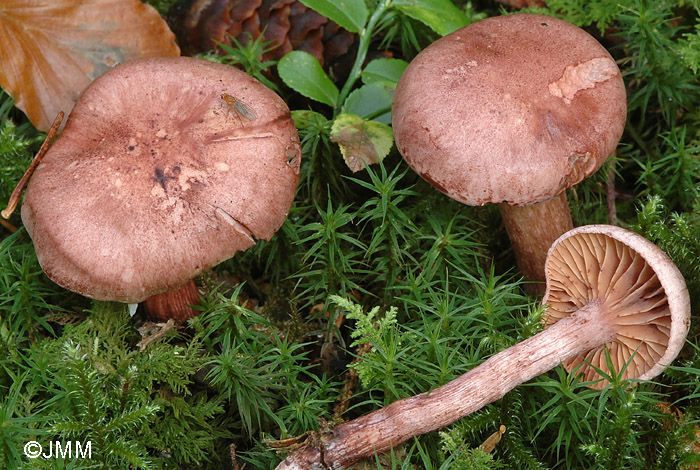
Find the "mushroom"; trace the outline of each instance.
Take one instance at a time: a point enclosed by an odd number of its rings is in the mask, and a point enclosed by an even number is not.
[[[581,362],[585,363],[578,371],[585,380],[601,379],[592,386],[601,388],[608,384],[596,374],[594,367],[607,371],[606,350],[616,370],[623,370],[622,378],[648,380],[660,374],[680,352],[689,327],[690,307],[688,292],[683,277],[673,263],[660,249],[639,235],[616,226],[592,225],[573,229],[556,240],[548,253],[546,264],[547,288],[543,302],[547,306],[545,330],[493,356],[477,367],[448,383],[427,393],[400,400],[372,413],[340,425],[303,447],[282,462],[276,470],[323,468],[344,469],[359,459],[383,452],[415,436],[444,427],[498,399],[518,385],[563,363],[568,370],[574,370]]]
[[[624,129],[626,114],[626,94],[620,71],[609,53],[585,31],[564,21],[540,15],[519,14],[490,18],[474,23],[438,40],[417,55],[402,75],[396,89],[392,111],[394,131],[397,147],[409,165],[428,182],[452,198],[469,205],[498,204],[521,271],[527,280],[544,282],[544,262],[547,250],[555,239],[573,226],[565,191],[596,171],[614,151]]]
[[[29,183],[21,212],[23,222],[32,238],[40,264],[49,277],[63,287],[95,299],[134,303],[185,284],[199,273],[254,245],[257,239],[268,240],[283,223],[295,195],[301,155],[297,133],[286,104],[276,94],[240,70],[200,59],[182,57],[138,59],[116,66],[95,80],[80,96],[62,132],[42,160]]]
[[[575,369],[593,388],[602,389],[609,384],[606,379],[595,381],[599,376],[597,369],[609,374],[606,349],[616,371],[626,366],[622,379],[635,378],[648,380],[659,375],[682,349],[690,323],[690,302],[684,279],[672,261],[653,244],[637,234],[615,226],[591,225],[573,229],[559,239],[549,251],[546,266],[548,281],[543,303],[548,306],[545,326],[550,327],[593,304],[604,322],[597,333],[601,337],[609,335],[610,340],[605,342],[605,347],[597,346],[561,361],[569,373]]]

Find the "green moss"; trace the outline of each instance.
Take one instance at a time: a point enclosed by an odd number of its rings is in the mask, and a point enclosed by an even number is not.
[[[335,110],[303,99],[272,76],[270,65],[256,60],[265,43],[252,43],[232,46],[220,60],[241,62],[250,73],[274,81],[289,103],[303,103],[293,111],[303,150],[300,187],[289,216],[275,237],[226,262],[209,273],[199,317],[140,350],[142,312],[131,318],[123,305],[91,301],[57,287],[42,272],[26,231],[3,232],[0,244],[0,465],[9,468],[80,468],[205,469],[232,468],[230,444],[235,445],[239,468],[274,468],[281,459],[265,442],[320,428],[332,418],[357,344],[368,342],[373,348],[351,366],[361,374],[343,418],[351,419],[389,402],[437,387],[484,361],[488,356],[540,331],[542,310],[537,299],[525,293],[496,207],[466,207],[444,196],[418,177],[394,151],[378,166],[351,175],[329,134]],[[608,171],[614,171],[619,223],[644,235],[669,253],[687,279],[694,313],[700,306],[700,188],[699,160],[698,13],[693,2],[634,0],[552,0],[540,11],[572,21],[598,35],[620,65],[629,95],[629,118],[615,161],[568,193],[575,224],[608,223]],[[655,382],[632,387],[611,376],[618,387],[594,392],[560,367],[517,388],[499,400],[441,432],[419,437],[369,468],[479,469],[494,468],[687,468],[698,459],[690,447],[700,415],[700,352],[695,315],[688,344],[675,364]],[[0,105],[0,193],[6,200],[43,139],[5,96]],[[382,17],[369,49],[407,60],[437,36],[427,24],[392,7]],[[29,460],[21,454],[25,441],[92,440],[93,460]],[[497,12],[492,2],[457,2],[472,20]],[[484,453],[478,446],[502,424],[507,430],[491,453]],[[169,2],[155,2],[162,13]]]

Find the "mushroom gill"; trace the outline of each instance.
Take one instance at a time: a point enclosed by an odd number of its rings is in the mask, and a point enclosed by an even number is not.
[[[582,233],[575,237],[568,237],[552,249],[547,267],[550,283],[546,323],[548,327],[586,305],[594,303],[599,304],[606,318],[616,332],[615,338],[600,348],[595,348],[564,361],[565,368],[570,371],[582,364],[579,372],[587,382],[600,378],[596,369],[609,373],[605,350],[608,350],[616,371],[626,366],[623,377],[640,377],[663,357],[669,342],[671,317],[666,292],[654,271],[642,256],[629,246],[605,234],[593,233]],[[593,388],[602,389],[609,383],[605,380],[594,383]]]

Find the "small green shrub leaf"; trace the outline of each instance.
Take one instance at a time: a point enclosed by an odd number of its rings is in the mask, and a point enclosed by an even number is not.
[[[279,62],[277,66],[279,75],[286,85],[303,95],[309,98],[334,107],[336,104],[339,92],[335,85],[326,74],[317,59],[307,52],[299,51],[292,51],[285,55]]]
[[[349,95],[344,104],[343,112],[359,115],[364,118],[370,118],[385,124],[390,124],[391,120],[391,108],[395,83],[384,81],[374,81],[355,90]]]
[[[341,113],[334,121],[331,131],[331,140],[338,144],[348,167],[354,172],[364,169],[368,165],[380,162],[390,151],[393,144],[393,135],[390,127],[379,122],[365,120],[356,114]]]
[[[302,4],[325,16],[350,32],[358,33],[366,23],[368,16],[368,11],[366,6],[364,0],[344,0],[340,2],[336,0],[300,0]]]
[[[439,34],[443,36],[452,32],[468,24],[468,19],[465,13],[458,8],[450,0],[394,0],[392,5],[408,16],[422,22]]]
[[[297,129],[304,129],[311,126],[315,123],[321,122],[325,122],[328,120],[323,115],[314,111],[308,110],[292,110],[291,115]]]
[[[362,72],[362,79],[363,83],[367,84],[379,81],[385,81],[397,83],[401,75],[408,65],[408,62],[400,59],[392,59],[375,59],[368,64]]]

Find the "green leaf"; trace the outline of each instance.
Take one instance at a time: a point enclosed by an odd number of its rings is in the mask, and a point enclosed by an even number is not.
[[[335,85],[326,74],[317,59],[307,52],[299,51],[292,51],[287,54],[279,61],[277,66],[279,75],[286,85],[303,95],[309,98],[334,107],[336,104],[339,92]]]
[[[345,0],[341,1],[333,0],[300,0],[302,4],[325,16],[350,32],[358,33],[364,26],[367,21],[368,13],[364,0]]]
[[[412,18],[422,22],[439,34],[443,36],[448,34],[462,27],[467,25],[469,21],[465,13],[458,8],[449,0],[394,0],[392,6],[396,6],[403,13]]]
[[[368,116],[379,114],[374,119],[385,124],[391,124],[391,107],[393,98],[393,94],[396,84],[392,82],[382,81],[374,81],[355,90],[349,95],[344,104],[343,112],[359,115],[364,118],[368,118]]]
[[[331,140],[338,144],[348,167],[354,172],[364,169],[366,165],[377,163],[383,160],[392,148],[393,142],[393,136],[390,126],[374,121],[367,121],[357,115],[345,113],[341,113],[336,117],[331,130]]]
[[[363,83],[367,84],[379,81],[385,81],[397,83],[401,75],[408,65],[408,62],[400,59],[395,59],[376,59],[370,62],[362,72],[362,79]]]
[[[297,129],[304,129],[313,125],[313,124],[326,122],[327,121],[326,117],[321,114],[314,111],[308,110],[292,110],[291,115]]]

